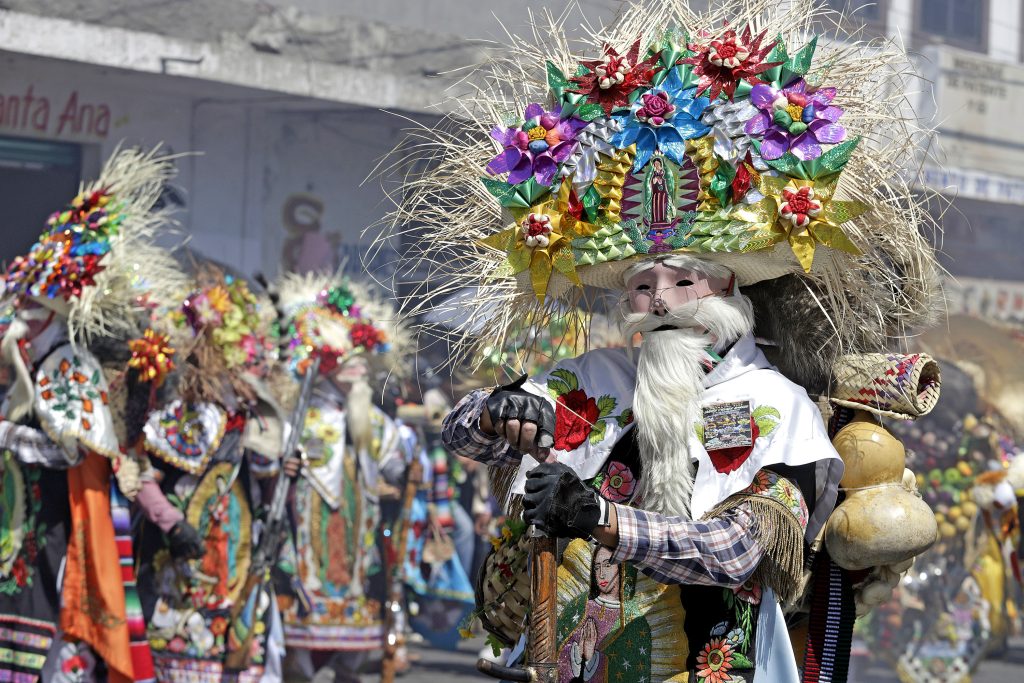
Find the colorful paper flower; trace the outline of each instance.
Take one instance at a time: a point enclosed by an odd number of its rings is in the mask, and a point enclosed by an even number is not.
[[[172,357],[176,351],[169,346],[169,341],[166,336],[158,333],[151,329],[147,329],[141,339],[129,340],[128,345],[132,355],[128,362],[129,367],[137,370],[142,381],[151,382],[156,387],[160,387],[169,373],[175,368]]]
[[[571,178],[563,180],[555,197],[532,207],[527,211],[515,211],[522,217],[516,224],[480,241],[486,246],[505,252],[507,256],[507,263],[515,275],[529,270],[534,292],[540,300],[545,296],[550,278],[554,271],[560,272],[574,284],[581,284],[576,271],[571,245],[571,240],[593,234],[599,228],[587,221],[587,209],[575,194]]]
[[[566,160],[574,150],[576,133],[588,124],[576,117],[561,118],[560,110],[546,111],[540,104],[534,103],[527,106],[525,113],[526,120],[521,126],[514,128],[495,127],[490,134],[504,149],[490,161],[486,169],[489,174],[509,173],[508,184],[516,185],[534,176],[541,185],[548,186],[553,182],[559,163]]]
[[[350,333],[350,338],[354,347],[361,347],[368,352],[373,351],[378,345],[384,343],[384,332],[371,324],[361,322],[357,322],[352,325]]]
[[[600,59],[581,62],[582,66],[590,72],[580,76],[575,76],[570,79],[575,86],[567,91],[587,96],[586,102],[600,104],[606,115],[610,116],[614,109],[628,106],[631,96],[636,90],[649,87],[654,76],[662,68],[658,65],[660,51],[639,62],[641,40],[638,39],[630,48],[625,55],[621,55],[611,46],[605,46],[603,55]]]
[[[95,276],[104,270],[100,260],[110,251],[110,237],[116,234],[121,221],[119,206],[114,197],[102,190],[86,194],[79,194],[64,210],[52,214],[47,221],[47,229],[26,255],[14,258],[5,278],[5,290],[32,296],[61,297],[65,300],[81,296],[84,289],[96,285]]]
[[[632,472],[625,464],[613,461],[609,466],[600,490],[602,496],[613,502],[624,502],[633,494],[636,482]]]
[[[710,683],[727,683],[733,679],[728,672],[734,667],[734,654],[732,645],[726,639],[716,638],[707,643],[697,657],[696,675],[700,681]]]
[[[547,214],[531,213],[522,221],[521,228],[522,236],[527,247],[532,248],[539,247],[544,248],[550,244],[550,238],[552,231],[551,217]]]
[[[636,143],[637,149],[633,169],[639,170],[648,163],[655,151],[660,151],[667,157],[677,164],[682,165],[685,159],[685,140],[701,137],[708,134],[711,129],[699,119],[710,102],[707,98],[694,98],[695,88],[684,89],[677,69],[673,69],[662,85],[642,95],[633,105],[629,113],[615,116],[621,128],[611,139],[611,143],[621,150]]]
[[[846,130],[837,122],[844,112],[840,107],[830,105],[836,94],[835,88],[822,88],[812,91],[804,79],[799,79],[790,85],[781,89],[765,84],[758,84],[751,90],[750,101],[760,112],[746,123],[745,132],[752,136],[764,136],[760,148],[761,157],[767,160],[777,159],[788,151],[802,161],[814,159],[823,155],[821,144],[838,144],[846,138]]]
[[[697,94],[708,92],[710,99],[715,100],[723,91],[731,100],[740,81],[760,82],[756,76],[782,62],[766,62],[766,58],[775,45],[774,41],[766,45],[762,45],[765,31],[753,37],[748,25],[739,36],[734,29],[729,29],[720,37],[706,44],[692,43],[688,45],[688,49],[697,54],[679,61],[680,63],[692,65],[694,73],[700,77],[697,86]]]
[[[840,174],[836,173],[818,180],[810,180],[762,175],[759,179],[759,189],[765,197],[761,204],[767,204],[774,215],[773,229],[776,241],[787,240],[805,271],[810,273],[817,244],[822,245],[854,255],[860,255],[860,250],[847,238],[840,225],[864,213],[868,207],[861,202],[836,200],[832,199]]]

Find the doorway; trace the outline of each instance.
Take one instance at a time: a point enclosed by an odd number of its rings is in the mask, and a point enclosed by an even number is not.
[[[41,233],[49,215],[60,209],[74,197],[78,190],[82,167],[82,145],[0,136],[0,205],[3,209],[0,219],[0,262],[5,268],[15,257],[26,253]]]

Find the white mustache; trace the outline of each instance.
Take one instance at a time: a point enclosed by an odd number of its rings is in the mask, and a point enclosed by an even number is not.
[[[666,311],[665,315],[656,315],[650,312],[644,313],[629,313],[624,316],[624,329],[628,338],[637,333],[651,332],[661,327],[667,326],[683,329],[701,327],[699,312],[703,299],[698,299],[683,304],[671,310]]]

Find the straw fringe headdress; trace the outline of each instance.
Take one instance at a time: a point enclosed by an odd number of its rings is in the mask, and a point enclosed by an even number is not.
[[[412,130],[392,168],[406,165],[406,181],[378,244],[400,240],[409,247],[406,265],[420,283],[405,300],[403,314],[457,316],[474,335],[455,338],[455,361],[471,358],[484,346],[502,348],[511,333],[596,304],[596,288],[622,289],[622,274],[636,260],[686,252],[730,267],[744,289],[785,282],[788,298],[799,292],[804,309],[790,312],[767,300],[768,317],[794,320],[810,306],[828,329],[799,350],[817,370],[827,369],[839,355],[881,349],[932,318],[938,267],[923,233],[935,224],[910,183],[930,133],[918,127],[906,100],[913,74],[905,53],[890,42],[833,42],[815,34],[833,21],[811,1],[731,0],[698,15],[682,0],[631,3],[606,27],[590,31],[582,51],[573,51],[564,29],[575,9],[534,19],[530,36],[517,36],[463,81],[473,92],[454,101],[458,113],[432,129]],[[475,286],[476,297],[455,297],[457,310],[443,312],[445,298]]]
[[[347,359],[359,355],[366,359],[374,376],[407,375],[408,369],[405,364],[410,345],[410,337],[406,326],[399,318],[395,305],[383,296],[378,287],[337,274],[312,272],[304,274],[286,273],[279,278],[274,287],[287,329],[281,331],[287,343],[286,362],[297,375],[303,374],[310,358],[315,354],[321,357],[321,373],[328,373]]]
[[[139,335],[148,310],[180,288],[185,279],[169,252],[155,244],[156,235],[172,225],[166,209],[154,209],[165,185],[176,173],[170,156],[161,155],[159,150],[118,149],[107,162],[96,180],[82,185],[79,194],[62,210],[49,217],[45,231],[27,254],[14,260],[6,276],[5,290],[9,295],[29,297],[67,319],[71,342],[82,343],[98,337],[126,338]]]

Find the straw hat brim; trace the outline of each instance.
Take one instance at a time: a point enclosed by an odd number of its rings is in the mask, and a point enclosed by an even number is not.
[[[736,275],[737,284],[741,287],[803,271],[800,265],[787,245],[777,245],[770,250],[742,253],[699,253],[683,250],[653,254],[636,255],[629,258],[592,265],[577,267],[576,271],[583,285],[611,290],[620,290],[625,288],[624,278],[627,271],[633,266],[646,260],[652,260],[677,254],[691,256],[725,266]],[[561,273],[553,272],[549,281],[548,295],[556,298],[562,296],[573,287],[573,283]],[[522,271],[518,277],[519,286],[525,291],[532,291],[529,271]],[[818,253],[815,260],[816,266],[829,259],[822,253]],[[819,267],[814,267],[811,272],[817,271]]]

